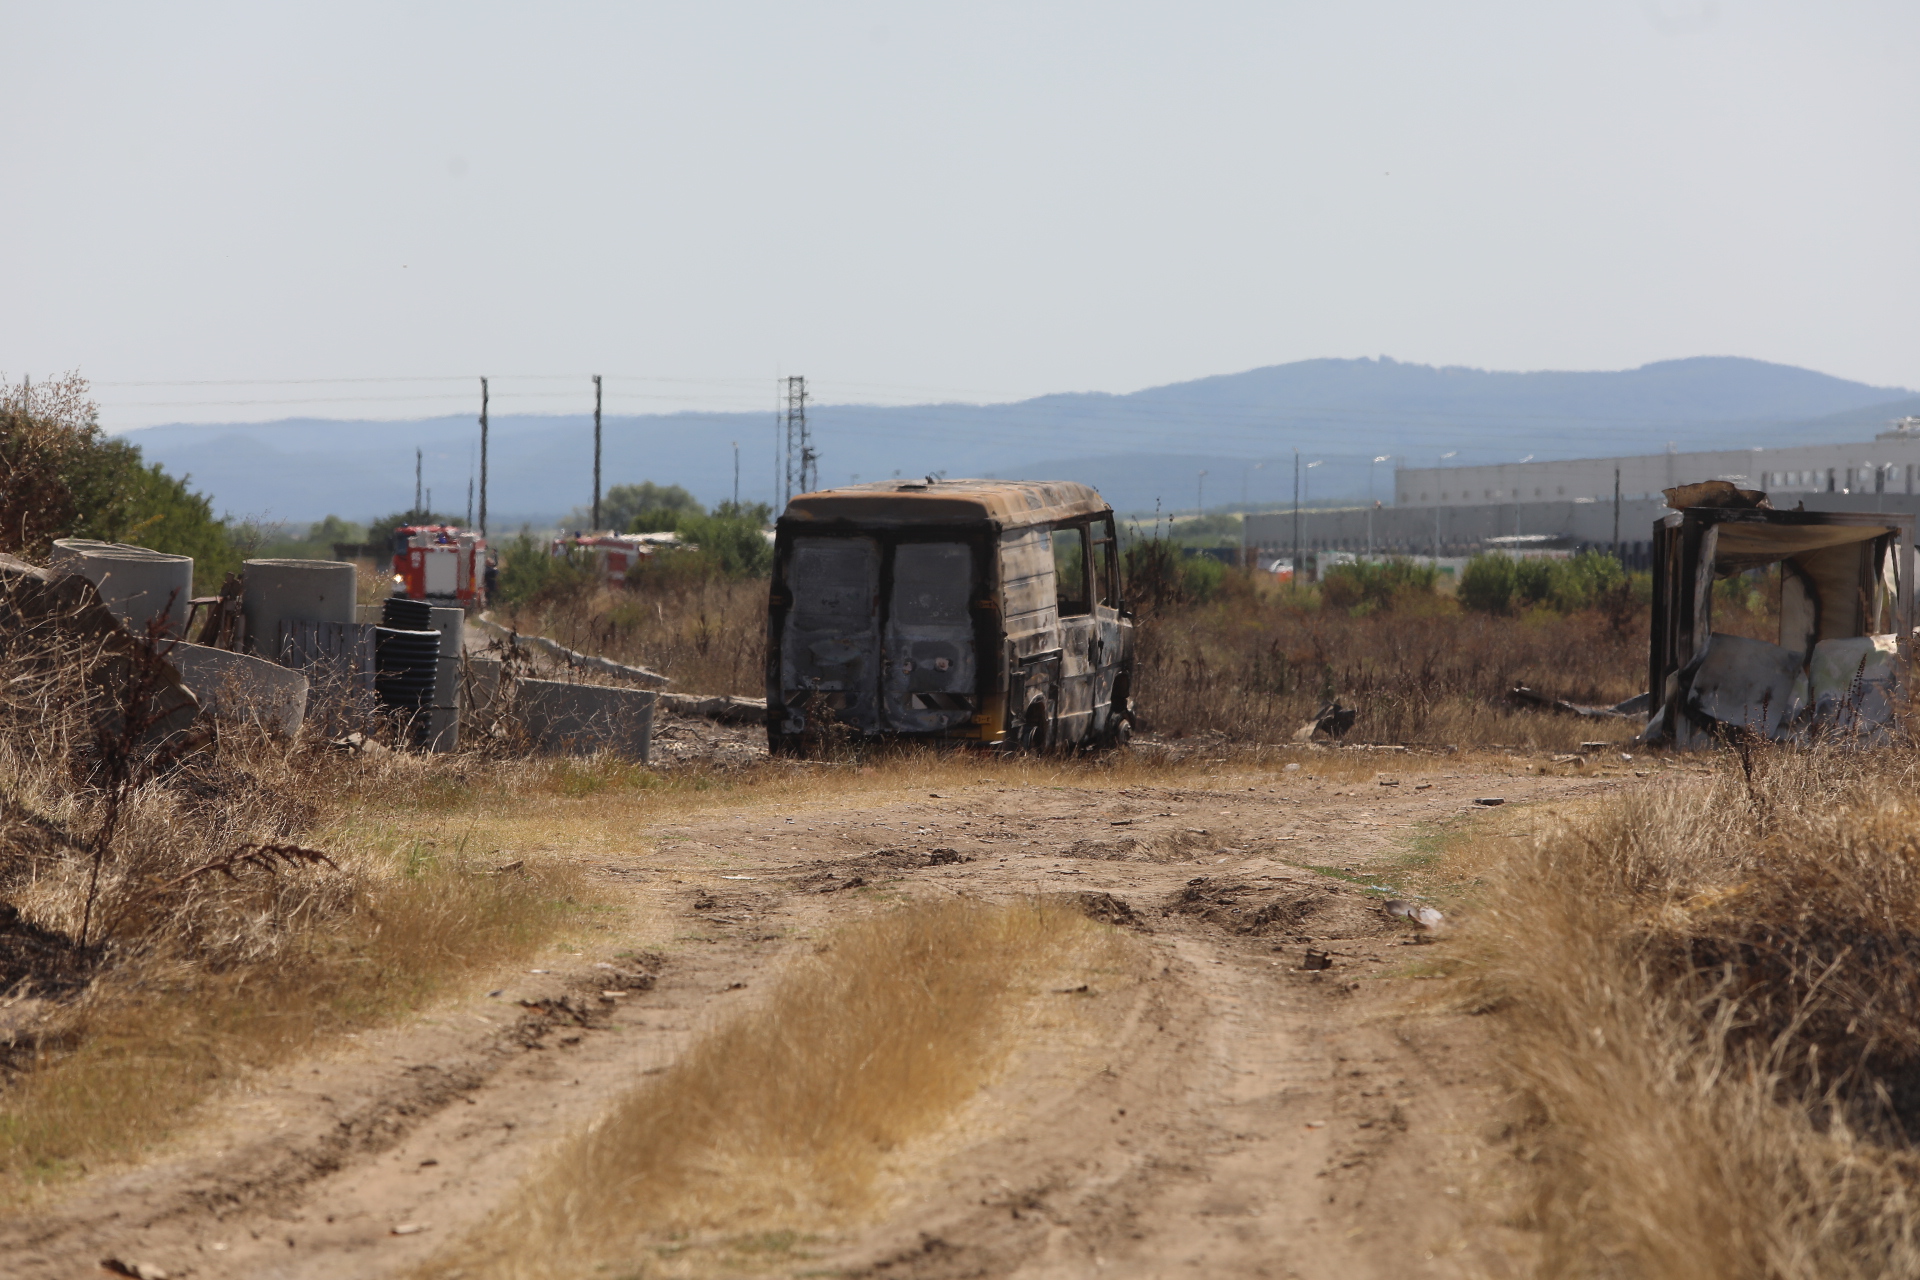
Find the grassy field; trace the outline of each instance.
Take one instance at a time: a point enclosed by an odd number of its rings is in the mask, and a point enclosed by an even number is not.
[[[369,756],[230,733],[163,765],[115,754],[91,717],[118,695],[56,652],[14,648],[0,682],[0,893],[8,907],[0,1117],[0,1199],[19,1207],[82,1174],[151,1151],[239,1078],[300,1056],[342,1032],[412,1016],[466,978],[517,964],[624,911],[591,888],[581,869],[668,819],[979,786],[1209,785],[1224,755],[1152,749],[1093,757],[993,757],[894,749],[838,761],[644,767],[606,758],[534,761],[482,750],[439,757]],[[1920,752],[1905,744],[1872,752],[1769,747],[1655,766],[1549,824],[1523,810],[1433,829],[1404,854],[1404,880],[1443,900],[1467,948],[1455,980],[1507,1070],[1530,1187],[1523,1223],[1542,1244],[1541,1275],[1815,1277],[1920,1273],[1912,1221],[1920,1171],[1910,1136],[1920,1124]],[[767,994],[561,1146],[485,1230],[429,1274],[574,1275],[654,1240],[787,1230],[870,1211],[878,1184],[873,1152],[923,1139],[1001,1066],[1032,991],[1091,965],[1125,965],[1114,936],[1057,907],[958,900],[886,913],[843,929]],[[1356,610],[1232,577],[1210,596],[1143,609],[1137,682],[1143,716],[1164,741],[1219,742],[1236,762],[1282,778],[1279,743],[1324,699],[1360,707],[1354,738],[1447,749],[1395,757],[1409,776],[1480,757],[1507,769],[1544,767],[1545,754],[1634,727],[1516,710],[1500,696],[1515,682],[1578,701],[1610,702],[1637,692],[1644,619],[1634,610],[1477,615],[1436,594]],[[708,578],[648,597],[598,594],[524,610],[514,621],[577,647],[667,670],[686,691],[756,693],[765,584]],[[1371,784],[1378,755],[1319,751],[1312,778]],[[1724,626],[1764,634],[1771,612],[1759,591],[1719,603]]]

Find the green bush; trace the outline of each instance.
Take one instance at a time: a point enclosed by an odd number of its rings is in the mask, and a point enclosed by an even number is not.
[[[73,373],[33,387],[0,386],[0,550],[39,559],[55,539],[70,537],[129,543],[194,558],[197,589],[205,594],[217,589],[227,571],[239,568],[240,553],[225,522],[213,516],[209,501],[157,466],[144,463],[139,448],[101,432],[86,381]]]
[[[600,505],[602,524],[605,529],[633,532],[661,532],[673,530],[676,526],[668,521],[682,516],[705,514],[705,508],[681,485],[658,485],[648,480],[637,484],[614,485],[605,492]],[[586,530],[592,522],[591,508],[577,508],[567,514],[562,527],[574,530]],[[646,516],[646,527],[636,526],[636,520]]]
[[[1206,602],[1217,593],[1227,578],[1226,565],[1210,556],[1202,555],[1160,536],[1139,537],[1136,530],[1132,539],[1123,539],[1122,563],[1123,594],[1133,607],[1159,607],[1176,604]]]
[[[1220,588],[1227,575],[1227,568],[1223,562],[1211,556],[1192,555],[1185,558],[1181,563],[1182,586],[1188,599],[1198,602],[1204,602],[1212,598]]]
[[[696,514],[686,513],[666,508],[649,508],[636,513],[626,524],[626,532],[638,534],[647,533],[674,532],[678,530],[683,520],[699,519],[704,518]]]
[[[760,577],[771,573],[773,549],[764,532],[771,510],[763,505],[722,503],[712,515],[683,515],[678,520],[677,533],[708,559],[719,573],[733,577]]]
[[[502,551],[495,597],[504,604],[515,605],[548,601],[583,591],[593,583],[592,566],[571,550],[565,556],[554,556],[524,528]]]
[[[1627,583],[1627,575],[1615,557],[1601,551],[1586,551],[1568,559],[1515,559],[1499,552],[1475,555],[1462,571],[1457,594],[1462,606],[1472,611],[1504,615],[1526,608],[1546,607],[1562,613],[1600,606],[1606,596],[1617,591]]]
[[[1410,596],[1430,596],[1435,593],[1439,571],[1433,566],[1402,557],[1385,561],[1351,563],[1334,566],[1322,577],[1321,598],[1328,605],[1354,611],[1369,611],[1393,607],[1396,602]]]

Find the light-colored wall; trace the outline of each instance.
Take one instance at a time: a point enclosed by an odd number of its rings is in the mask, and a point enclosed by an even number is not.
[[[1588,545],[1611,545],[1614,534],[1614,505],[1609,501],[1567,501],[1380,507],[1371,511],[1371,536],[1368,508],[1302,510],[1300,514],[1300,544],[1303,550],[1342,550],[1365,552],[1370,545],[1376,554],[1428,556],[1473,554],[1491,537],[1532,534],[1562,535]],[[1886,511],[1920,515],[1920,494],[1824,494],[1776,495],[1775,506],[1788,510],[1799,504],[1816,511]],[[1247,545],[1287,555],[1295,544],[1292,512],[1248,515],[1244,531]],[[1631,550],[1650,542],[1653,523],[1669,512],[1661,499],[1623,499],[1620,512],[1620,540]]]
[[[1920,440],[1907,439],[1714,452],[1679,453],[1476,466],[1396,469],[1395,498],[1400,506],[1475,505],[1503,501],[1598,500],[1611,504],[1617,467],[1624,498],[1657,497],[1664,488],[1711,479],[1728,479],[1744,487],[1764,489],[1778,498],[1817,493],[1920,493]]]

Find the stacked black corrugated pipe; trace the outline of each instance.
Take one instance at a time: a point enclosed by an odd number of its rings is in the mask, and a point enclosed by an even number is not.
[[[402,597],[390,597],[384,602],[381,626],[375,628],[375,690],[377,701],[397,715],[409,737],[417,738],[424,733],[434,694],[440,633],[432,627],[431,604]]]

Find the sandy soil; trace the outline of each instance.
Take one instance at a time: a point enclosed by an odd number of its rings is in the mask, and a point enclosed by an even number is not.
[[[1513,1207],[1501,1095],[1479,1021],[1431,996],[1450,941],[1383,912],[1369,884],[1405,888],[1417,843],[1497,795],[1513,806],[1591,795],[1620,781],[1439,765],[1387,785],[1216,774],[1183,786],[1099,790],[981,785],[786,808],[741,809],[633,834],[634,853],[594,863],[595,873],[668,931],[652,948],[619,935],[452,1001],[424,1020],[370,1035],[246,1085],[171,1151],[138,1170],[95,1176],[32,1216],[0,1224],[3,1271],[22,1280],[95,1274],[102,1258],[193,1277],[371,1277],[397,1274],[490,1213],[539,1153],[754,992],[803,938],[899,895],[1069,893],[1137,936],[1149,959],[1138,976],[1059,994],[1088,1033],[1024,1047],[965,1123],[903,1171],[883,1222],[802,1240],[782,1254],[714,1263],[713,1272],[908,1277],[1501,1275],[1523,1269],[1528,1241],[1507,1222]],[[1329,954],[1330,969],[1302,968],[1308,949]]]

